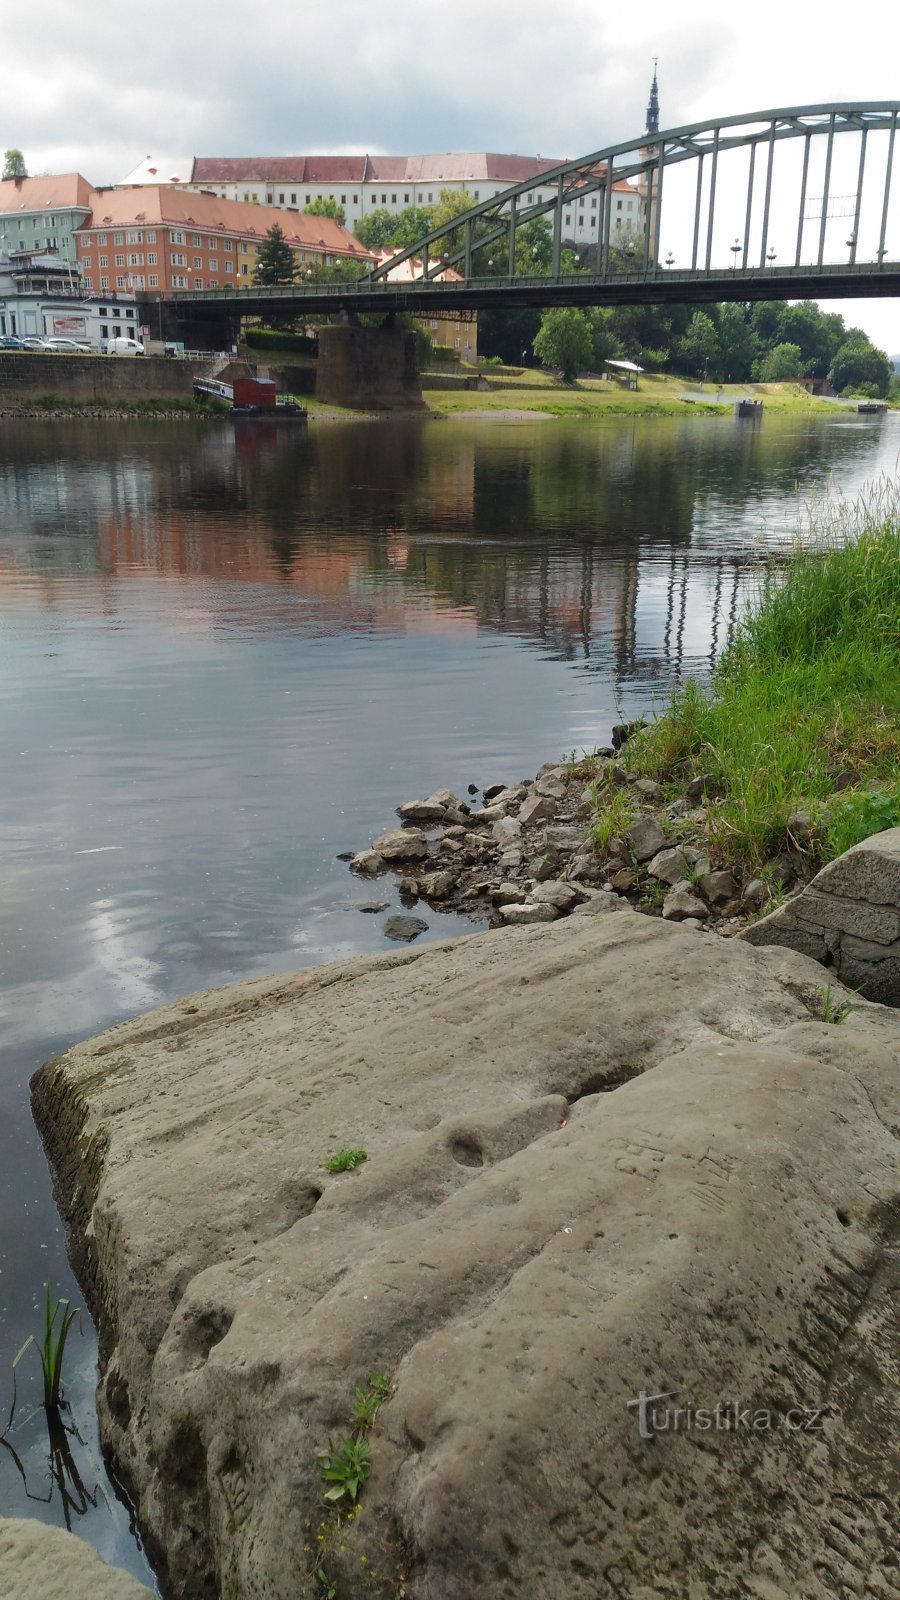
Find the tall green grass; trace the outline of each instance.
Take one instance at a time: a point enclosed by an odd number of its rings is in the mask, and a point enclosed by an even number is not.
[[[628,745],[630,767],[669,780],[711,771],[722,783],[725,797],[709,812],[713,841],[726,857],[756,871],[781,849],[801,847],[814,868],[870,833],[900,823],[900,481],[884,479],[853,502],[837,501],[812,511],[787,564],[770,565],[707,690],[691,680],[677,690],[667,711]],[[800,839],[788,821],[801,808],[811,812],[812,830]],[[847,787],[835,793],[837,775]]]

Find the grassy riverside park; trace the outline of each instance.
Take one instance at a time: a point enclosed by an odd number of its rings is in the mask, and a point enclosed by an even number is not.
[[[478,373],[490,383],[490,390],[424,390],[428,407],[441,415],[503,411],[527,411],[569,417],[601,417],[614,414],[643,415],[731,414],[730,405],[715,401],[717,394],[732,403],[742,398],[761,399],[766,413],[819,414],[856,410],[857,401],[839,402],[812,397],[797,383],[701,384],[671,375],[643,373],[636,391],[599,377],[584,377],[567,386],[546,372],[534,369],[482,369]]]
[[[765,569],[755,598],[706,688],[688,680],[657,719],[630,739],[623,752],[628,769],[662,784],[667,798],[683,795],[686,779],[709,773],[714,783],[705,825],[711,847],[724,863],[766,875],[766,864],[785,851],[800,859],[804,878],[869,834],[900,824],[900,479],[882,479],[852,503],[840,500],[813,511],[788,561]],[[598,818],[615,796],[598,796]]]

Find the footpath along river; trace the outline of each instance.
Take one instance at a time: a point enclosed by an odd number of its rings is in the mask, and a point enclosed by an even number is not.
[[[337,858],[392,825],[396,804],[440,788],[520,779],[548,760],[608,741],[611,724],[659,707],[679,674],[708,672],[744,602],[761,556],[788,549],[806,503],[898,469],[900,416],[852,419],[846,415],[736,421],[733,417],[508,423],[480,420],[315,424],[306,433],[263,425],[4,421],[0,435],[0,1029],[0,1433],[12,1398],[12,1357],[39,1322],[44,1280],[80,1304],[27,1096],[30,1073],[53,1052],[130,1015],[201,987],[389,947],[379,917],[355,909],[376,897],[398,909],[394,880],[358,883]],[[0,1455],[0,1512],[70,1524],[111,1559],[153,1583],[127,1513],[103,1472],[92,1406],[97,1346],[88,1319],[66,1352],[72,1460],[49,1456],[33,1350],[19,1362],[17,1416]],[[473,924],[428,910],[426,940],[471,930]]]

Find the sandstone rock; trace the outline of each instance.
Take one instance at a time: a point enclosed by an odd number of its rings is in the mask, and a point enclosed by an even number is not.
[[[502,852],[499,857],[497,865],[501,872],[517,871],[521,866],[523,861],[523,854],[520,849],[513,847]]]
[[[477,824],[481,825],[496,822],[507,815],[509,808],[508,803],[498,800],[485,807],[479,812],[473,813],[471,821],[473,826]]]
[[[565,780],[558,775],[551,772],[535,780],[534,790],[537,794],[557,803],[565,799],[567,788]]]
[[[369,876],[377,876],[387,871],[387,864],[383,857],[376,851],[371,849],[363,851],[352,857],[350,864],[350,870],[358,875]]]
[[[570,880],[593,885],[599,885],[605,873],[597,861],[592,855],[578,856],[573,860],[569,873]]]
[[[427,898],[436,900],[445,899],[454,892],[458,879],[458,873],[443,870],[422,876],[419,881],[419,893]]]
[[[562,860],[557,851],[553,850],[547,854],[529,858],[528,867],[529,876],[536,882],[542,882],[554,877],[562,864]]]
[[[554,816],[558,807],[555,800],[540,793],[532,792],[525,800],[518,811],[518,819],[521,825],[528,826],[538,821],[548,820]]]
[[[151,1600],[152,1591],[123,1570],[109,1566],[86,1541],[60,1528],[49,1526],[32,1519],[0,1519],[0,1594],[7,1600]]]
[[[651,876],[672,885],[686,877],[691,865],[686,851],[677,847],[666,849],[658,853],[649,863],[647,869]]]
[[[491,834],[495,842],[503,848],[513,845],[518,845],[522,832],[522,823],[516,818],[504,817],[492,824]]]
[[[378,901],[376,902],[367,902],[357,904],[356,908],[360,913],[375,914],[379,913],[383,910],[387,909],[389,902],[385,901]]]
[[[549,903],[540,903],[529,900],[519,904],[507,904],[501,907],[499,913],[504,922],[513,925],[529,925],[554,921],[560,914],[557,908]]]
[[[694,805],[705,798],[710,799],[720,797],[724,792],[724,787],[722,783],[715,775],[707,773],[696,777],[688,783],[685,792],[685,797],[688,804]]]
[[[611,887],[605,886],[590,896],[586,902],[574,908],[572,916],[604,914],[608,912],[627,911],[632,910],[629,902],[613,892]]]
[[[526,785],[522,784],[501,789],[492,799],[491,803],[503,805],[509,808],[519,804],[525,797],[528,791]]]
[[[806,887],[773,912],[743,931],[740,938],[753,945],[781,944],[796,949],[833,968],[834,976],[866,996],[892,1006],[900,1006],[900,827],[871,836],[824,867]]]
[[[403,820],[438,821],[442,820],[447,809],[446,805],[439,801],[434,796],[426,800],[406,802],[397,807],[398,814]]]
[[[362,1600],[368,1569],[383,1594],[427,1600],[702,1600],[821,1600],[845,1586],[822,1576],[850,1551],[854,1589],[889,1592],[900,1535],[891,1399],[898,1387],[890,1205],[896,1193],[897,1018],[864,1002],[839,1029],[820,1022],[821,969],[793,952],[699,937],[655,918],[593,915],[598,896],[570,918],[240,984],[156,1011],[56,1057],[34,1080],[34,1108],[51,1153],[76,1265],[100,1321],[102,1434],[136,1486],[147,1531],[169,1552],[165,1592],[176,1600],[313,1600],[307,1543],[322,1514],[317,1452],[346,1434],[355,1381],[378,1368],[393,1381],[371,1436],[372,1469],[358,1519],[346,1526],[328,1573],[340,1596]],[[638,1398],[677,1389],[677,1405],[767,1407],[775,1421],[763,1437],[739,1429],[640,1437]],[[322,1173],[336,1137],[366,1145],[369,1161],[350,1177]],[[792,1406],[825,1414],[814,1434],[783,1426]]]
[[[736,887],[734,879],[731,873],[727,871],[710,871],[698,877],[698,886],[706,901],[712,906],[722,906],[728,903],[735,897]]]
[[[429,803],[441,805],[446,809],[450,809],[467,813],[469,809],[468,805],[462,801],[450,789],[444,788],[436,791],[429,797]]]
[[[460,825],[465,826],[472,813],[467,805],[461,805],[458,807],[448,806],[444,813],[444,819],[445,825]]]
[[[497,905],[520,904],[526,900],[526,893],[523,887],[513,882],[502,882],[491,891],[491,898]]]
[[[451,839],[461,841],[466,841],[469,835],[469,830],[465,823],[460,824],[452,824],[445,827],[443,835],[444,839]]]
[[[448,837],[444,837],[440,843],[439,849],[443,852],[453,855],[458,855],[463,851],[464,847],[460,841],[454,838]]]
[[[375,840],[372,850],[388,862],[395,861],[416,860],[424,858],[428,852],[428,845],[425,836],[420,831],[402,828],[390,830]]]
[[[637,861],[643,862],[659,855],[666,848],[667,842],[662,829],[655,817],[641,814],[634,819],[628,831],[628,842]]]
[[[487,786],[482,790],[482,797],[485,802],[490,802],[498,795],[504,792],[507,786],[501,783],[495,783]]]
[[[408,942],[414,940],[420,933],[425,932],[429,924],[419,917],[398,913],[386,919],[382,927],[382,931],[385,937],[397,942]]]
[[[584,898],[571,885],[555,880],[551,880],[534,886],[530,898],[534,903],[551,905],[562,914],[569,912]]]
[[[637,794],[646,800],[657,802],[663,798],[663,791],[659,783],[651,779],[641,777],[636,780],[633,786]]]
[[[589,848],[590,841],[583,828],[575,825],[565,824],[555,824],[546,829],[543,837],[546,848],[558,851],[561,855],[570,856],[576,853],[582,853]]]
[[[754,878],[744,884],[741,894],[741,899],[745,905],[755,908],[763,906],[771,897],[771,891],[768,885],[762,879]]]
[[[632,890],[636,882],[636,873],[630,869],[622,868],[613,874],[610,880],[613,889],[619,894],[626,894]]]
[[[667,920],[681,921],[687,918],[704,919],[709,913],[703,900],[699,898],[690,882],[682,882],[675,885],[666,896],[663,902],[662,917]]]

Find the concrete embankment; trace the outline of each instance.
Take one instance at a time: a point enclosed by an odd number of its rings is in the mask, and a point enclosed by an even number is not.
[[[53,395],[61,404],[86,405],[98,402],[112,406],[152,399],[191,400],[194,376],[209,365],[209,361],[195,363],[145,355],[131,358],[17,351],[0,354],[0,412],[28,411],[42,397]]]
[[[900,1027],[896,1013],[861,1000],[840,1027],[823,1022],[822,967],[798,952],[700,936],[602,895],[562,922],[515,928],[208,991],[122,1025],[50,1062],[34,1078],[34,1105],[101,1338],[100,1417],[106,1441],[139,1493],[142,1521],[171,1596],[310,1600],[325,1593],[431,1600],[685,1600],[819,1600],[891,1593],[897,1586],[898,1515],[896,1281]],[[372,1469],[352,1519],[327,1511],[320,1459],[353,1439],[354,1387],[378,1371],[390,1387],[367,1438]],[[368,1155],[354,1171],[329,1173],[323,1163],[343,1145]]]

